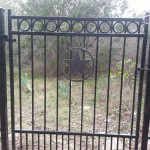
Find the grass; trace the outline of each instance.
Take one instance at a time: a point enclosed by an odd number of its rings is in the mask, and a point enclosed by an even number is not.
[[[14,83],[15,91],[15,128],[18,129],[22,128],[23,129],[32,130],[34,124],[34,130],[57,130],[57,124],[58,126],[58,130],[63,131],[89,132],[100,132],[105,133],[107,128],[107,133],[114,133],[129,134],[131,133],[132,119],[133,95],[133,84],[129,85],[127,81],[123,84],[122,96],[120,99],[120,79],[110,78],[109,97],[109,102],[107,97],[108,89],[108,81],[107,77],[98,75],[97,85],[93,79],[84,80],[84,83],[80,82],[72,82],[71,85],[69,81],[65,79],[59,78],[58,87],[58,94],[57,91],[57,79],[54,77],[46,77],[46,89],[44,87],[44,77],[34,77],[34,90],[28,91],[26,84],[21,83],[21,89],[19,89],[19,82],[18,77],[16,74]],[[132,132],[135,133],[136,114],[137,106],[137,97],[138,87],[135,94],[135,102],[133,120],[133,127]],[[29,75],[29,83],[32,88],[32,81],[30,73]],[[53,138],[52,142],[55,148],[56,141],[53,134]],[[85,146],[85,141],[83,136],[82,143]],[[22,135],[23,140],[26,140],[26,136]],[[18,135],[16,141],[19,141],[20,135]],[[38,138],[35,138],[35,144],[37,144]],[[128,149],[129,142],[127,140],[126,145]],[[46,100],[44,97],[45,89],[46,91]],[[72,136],[70,138],[70,142],[74,140]],[[17,142],[17,147],[21,146],[19,142]],[[121,118],[119,126],[119,124],[119,114]],[[32,144],[29,140],[29,148]],[[93,144],[89,141],[89,147]],[[95,86],[96,84],[96,97],[95,94]],[[47,147],[49,147],[50,143],[47,143]],[[28,139],[31,139],[30,134],[29,135]],[[20,99],[20,91],[21,93],[21,102]],[[121,108],[121,112],[119,112],[119,108]],[[64,139],[68,139],[64,135]],[[10,107],[10,100],[9,102],[9,109]],[[24,147],[26,145],[23,141]],[[10,117],[9,118],[9,125],[10,123]],[[9,87],[9,81],[7,86]],[[58,116],[56,115],[58,110]],[[41,139],[44,137],[41,135]],[[77,140],[80,146],[80,142]],[[70,113],[70,119],[69,116],[69,111]],[[51,137],[48,136],[46,139]],[[101,142],[104,143],[103,139]],[[34,109],[33,106],[33,102],[34,104]],[[120,131],[117,130],[120,128]],[[24,73],[21,74],[24,75]],[[22,118],[22,120],[19,119]]]

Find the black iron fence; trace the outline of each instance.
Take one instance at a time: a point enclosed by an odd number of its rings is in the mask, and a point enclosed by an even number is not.
[[[8,149],[7,114],[6,101],[6,66],[4,41],[9,41],[9,55],[11,116],[8,117],[11,121],[11,129],[8,130],[11,134],[10,145],[13,150],[18,149],[99,149],[131,149],[146,148],[148,129],[147,119],[148,115],[147,110],[149,94],[149,68],[145,69],[146,48],[148,32],[148,24],[143,23],[149,21],[147,16],[144,22],[142,18],[86,18],[52,17],[20,16],[13,16],[9,9],[8,16],[8,37],[4,35],[4,30],[2,29],[1,37],[0,68],[0,82],[1,87],[0,94],[1,106],[5,110],[1,109],[2,119],[1,127],[4,134],[1,134],[2,144],[2,149]],[[141,119],[141,111],[144,101],[143,94],[144,72],[148,70],[147,79],[147,94],[145,102],[142,143],[139,135]],[[1,8],[1,25],[4,26],[3,17],[3,11]],[[132,49],[133,53],[132,57],[129,55]]]

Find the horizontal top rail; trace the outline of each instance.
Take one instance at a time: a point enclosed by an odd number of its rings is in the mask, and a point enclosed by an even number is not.
[[[73,20],[88,21],[135,21],[144,23],[143,22],[143,18],[90,18],[86,17],[88,18],[83,17],[85,18],[79,17],[81,18],[73,17],[49,17],[35,16],[10,16],[11,19],[38,19],[42,20],[45,19],[60,20]]]
[[[27,16],[10,16],[12,24],[12,29],[11,27],[10,31],[22,31],[26,33],[27,32],[32,33],[30,32],[45,33],[49,32],[47,33],[68,34],[72,33],[79,34],[100,35],[104,35],[108,36],[108,34],[113,34],[117,36],[123,34],[134,35],[139,34],[143,34],[144,32],[144,28],[143,19],[141,18],[81,18],[61,17],[47,17]]]

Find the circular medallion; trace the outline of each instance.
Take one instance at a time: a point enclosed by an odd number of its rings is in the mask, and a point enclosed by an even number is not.
[[[94,61],[93,57],[90,52],[86,49],[81,47],[73,47],[75,48],[71,48],[64,52],[61,58],[60,63],[60,67],[63,75],[68,79],[72,81],[76,81],[76,82],[85,80],[86,79],[91,75],[94,69]]]

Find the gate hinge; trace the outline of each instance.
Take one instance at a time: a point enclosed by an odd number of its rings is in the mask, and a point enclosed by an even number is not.
[[[138,68],[138,71],[150,71],[150,69],[144,68]]]
[[[5,40],[7,42],[16,42],[16,39],[12,38],[9,38],[8,35],[2,35],[2,36]]]
[[[150,13],[147,13],[145,17],[143,19],[143,23],[146,24],[150,24],[150,18],[149,20],[150,14]]]

